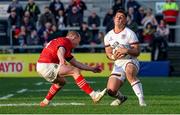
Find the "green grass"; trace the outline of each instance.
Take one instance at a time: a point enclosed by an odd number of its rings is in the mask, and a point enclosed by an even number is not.
[[[140,78],[143,84],[145,99],[147,103],[148,107],[140,107],[138,104],[138,100],[127,81],[122,88],[123,93],[128,96],[128,99],[123,105],[115,107],[111,107],[109,104],[114,100],[106,94],[99,104],[94,104],[88,95],[81,91],[79,89],[74,83],[73,78],[68,78],[68,81],[63,90],[58,93],[55,97],[52,102],[48,107],[42,108],[37,105],[45,96],[50,86],[45,80],[39,77],[35,78],[11,78],[5,77],[0,79],[0,98],[9,94],[13,94],[15,95],[7,99],[0,99],[0,114],[12,114],[10,113],[16,114],[20,113],[25,114],[66,114],[86,114],[84,113],[93,114],[151,114],[175,114],[180,113],[180,78],[176,77],[166,78]],[[90,85],[96,90],[100,89],[104,89],[106,85],[107,78],[97,78],[93,77],[91,78],[85,78],[89,81],[94,81]],[[34,104],[36,105],[24,106],[2,106],[2,104],[23,104],[21,103],[30,104]],[[73,102],[75,103],[86,104],[84,105],[59,105],[55,106],[52,104],[69,104]],[[23,93],[18,93],[16,92],[22,89],[28,89]],[[39,82],[43,82],[43,85],[34,85]],[[74,90],[72,91],[66,91],[68,90]]]

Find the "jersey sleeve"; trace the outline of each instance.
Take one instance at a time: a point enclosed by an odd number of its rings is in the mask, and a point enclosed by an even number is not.
[[[70,45],[67,41],[63,40],[60,42],[59,48],[60,47],[66,48],[65,49],[65,57],[66,61],[70,61],[73,57],[72,53],[71,55],[72,49]]]
[[[109,40],[109,35],[107,33],[106,36],[104,38],[104,43],[105,47],[110,45]]]
[[[130,38],[129,37],[129,42],[130,44],[139,43],[139,41],[136,35],[133,31],[131,31]]]

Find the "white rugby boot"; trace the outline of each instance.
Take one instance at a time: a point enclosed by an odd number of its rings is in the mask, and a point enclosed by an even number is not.
[[[122,96],[122,98],[120,99],[116,99],[109,105],[114,106],[118,106],[125,102],[128,98],[126,97],[128,96]]]
[[[93,95],[91,96],[94,103],[97,103],[102,99],[106,92],[106,88],[102,91],[97,91],[93,92]]]

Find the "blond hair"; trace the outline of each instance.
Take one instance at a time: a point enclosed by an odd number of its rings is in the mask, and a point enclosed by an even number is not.
[[[74,31],[69,31],[67,34],[67,38],[69,35],[69,37],[73,36],[80,37],[80,34],[78,32]]]

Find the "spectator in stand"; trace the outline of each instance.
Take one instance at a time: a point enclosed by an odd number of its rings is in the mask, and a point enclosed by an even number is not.
[[[58,38],[60,36],[66,36],[66,35],[68,31],[66,30],[58,30],[56,26],[57,25],[52,25],[52,32],[48,37],[48,42],[55,38]]]
[[[112,8],[113,9],[113,13],[114,15],[116,11],[120,9],[125,9],[125,1],[123,0],[115,0],[115,3]]]
[[[90,45],[90,44],[92,40],[92,36],[93,38],[92,32],[89,28],[87,22],[83,22],[80,27],[79,33],[81,37],[81,40],[79,45],[82,45],[80,46],[85,45]],[[76,50],[75,48],[75,52],[91,52],[91,49],[93,48],[82,48],[78,49]]]
[[[97,39],[93,40],[91,43],[91,45],[95,45],[102,44],[104,40],[104,33],[103,32],[99,32],[98,35]]]
[[[162,38],[167,41],[168,41],[168,37],[170,32],[168,25],[167,25],[165,20],[160,20],[160,24],[157,26],[156,33],[156,37],[158,37]]]
[[[35,0],[28,0],[28,3],[25,7],[25,11],[29,11],[31,16],[33,19],[34,24],[36,25],[36,23],[38,19],[38,15],[40,14],[40,10],[38,6],[34,1]]]
[[[74,0],[69,0],[68,5],[65,11],[65,15],[67,16],[71,14],[72,13],[72,9],[74,2]]]
[[[58,30],[56,25],[52,25],[52,32],[48,37],[48,42],[55,38],[58,38],[60,36],[65,36],[66,35],[66,31],[62,30]]]
[[[17,16],[22,17],[23,15],[23,8],[21,4],[20,4],[18,0],[11,0],[13,1],[9,4],[7,12],[10,13],[11,13],[11,10],[14,9],[15,9]]]
[[[149,7],[146,11],[146,15],[143,19],[141,23],[142,23],[145,28],[147,24],[150,23],[151,23],[153,27],[155,27],[159,24],[158,23],[153,13],[152,14],[152,9],[150,8]]]
[[[12,32],[13,41],[13,45],[17,45],[18,43],[17,39],[15,39],[17,34],[19,33],[20,29],[21,22],[20,17],[16,15],[16,13],[15,9],[11,9],[11,12],[8,18],[8,27],[10,30],[10,32]]]
[[[137,13],[140,6],[140,4],[135,0],[128,0],[127,5],[127,9],[130,9],[128,8],[133,7],[134,8],[134,12]]]
[[[103,20],[103,26],[107,27],[106,28],[106,32],[110,31],[113,27],[113,10],[111,9],[109,9],[105,16],[105,18]]]
[[[19,51],[19,53],[25,53],[25,51],[24,47],[26,44],[26,36],[27,38],[26,28],[23,26],[21,26],[20,31],[17,37],[18,42],[18,46],[20,46]]]
[[[81,23],[82,21],[83,23],[84,11],[87,10],[87,7],[84,1],[80,0],[74,0],[73,6],[76,6],[80,15],[81,19]]]
[[[99,32],[98,35],[97,39],[91,41],[90,45],[92,46],[91,50],[89,51],[92,52],[101,52],[105,50],[97,48],[92,48],[95,46],[99,45],[103,45],[104,41],[104,33],[103,32]]]
[[[136,17],[137,20],[136,21],[139,26],[141,26],[143,24],[141,23],[146,14],[145,15],[144,7],[142,5],[138,10],[137,15],[137,19]]]
[[[81,36],[80,46],[81,45],[89,45],[91,43],[92,39],[92,34],[91,29],[90,31],[87,23],[88,22],[83,22],[81,25],[79,33]]]
[[[126,0],[121,0],[121,3],[124,10],[125,10],[125,8]],[[116,2],[120,0],[114,0],[113,3],[115,4],[118,3]]]
[[[131,15],[128,14],[126,20],[127,18],[127,20],[126,24],[128,28],[129,28],[136,33],[137,33],[138,29],[138,24],[134,21],[132,20]]]
[[[30,35],[28,35],[26,41],[28,46],[29,45],[39,45],[39,40],[40,40],[36,30],[32,30]],[[28,53],[36,53],[37,52],[36,49],[28,49]]]
[[[44,27],[47,22],[49,22],[54,25],[56,25],[56,21],[54,16],[51,12],[48,6],[45,6],[44,11],[43,15],[42,13],[39,20],[39,25],[40,27]]]
[[[58,14],[59,10],[63,10],[64,12],[64,4],[60,1],[62,0],[52,0],[52,1],[49,6],[49,8],[54,15],[55,17],[59,15]]]
[[[142,26],[142,23],[141,23],[144,18],[146,14],[145,13],[144,7],[142,5],[138,10],[136,20],[137,18],[136,23],[139,25],[137,26]],[[137,32],[137,35],[140,42],[141,44],[143,42],[143,38],[142,33],[143,33],[143,29],[139,28]]]
[[[165,20],[167,24],[172,26],[176,25],[177,17],[178,19],[179,8],[178,4],[174,1],[176,0],[166,0],[166,2],[163,6],[163,10],[164,20]],[[175,42],[175,29],[170,29],[169,42]]]
[[[154,36],[155,30],[152,24],[150,23],[148,23],[144,29],[143,31],[143,35],[144,39],[143,40],[145,43],[149,43],[149,45],[152,41]]]
[[[72,13],[70,14],[68,14],[67,21],[67,25],[73,27],[79,27],[82,22],[80,21],[82,21],[81,18],[80,13],[78,11],[77,7],[73,6],[72,9]]]
[[[152,53],[151,57],[152,55],[152,60],[167,60],[167,54],[168,42],[167,44],[169,34],[169,30],[168,26],[167,26],[165,21],[164,20],[160,20],[160,24],[158,26],[156,31],[155,36],[151,44],[150,45],[152,48]]]
[[[33,22],[31,22],[29,18],[25,16],[24,15],[22,22],[22,24],[20,24],[26,28],[27,35],[28,34],[30,34],[32,30],[36,29],[36,27]]]
[[[11,12],[8,18],[8,27],[12,29],[13,30],[17,29],[15,28],[20,28],[21,21],[19,16],[17,16],[15,9],[11,9]]]
[[[137,13],[135,12],[133,7],[129,7],[128,11],[128,15],[130,15],[131,19],[131,20],[136,22],[137,20]]]
[[[49,35],[53,33],[52,28],[52,24],[49,22],[48,21],[45,25],[45,27],[41,28],[38,33],[38,34],[40,37],[40,43],[42,43],[42,45],[46,45],[48,43],[48,39]]]
[[[88,26],[92,28],[92,32],[93,38],[92,40],[96,40],[98,36],[99,30],[98,26],[99,28],[101,21],[100,23],[100,18],[96,13],[94,10],[88,18]]]
[[[59,10],[58,12],[58,16],[56,16],[56,20],[57,24],[59,30],[62,30],[63,27],[64,29],[67,24],[66,19],[66,17],[63,10]]]
[[[25,11],[24,13],[24,17],[25,17],[29,18],[30,22],[31,22],[35,25],[33,21],[33,17],[31,15],[29,11]]]

